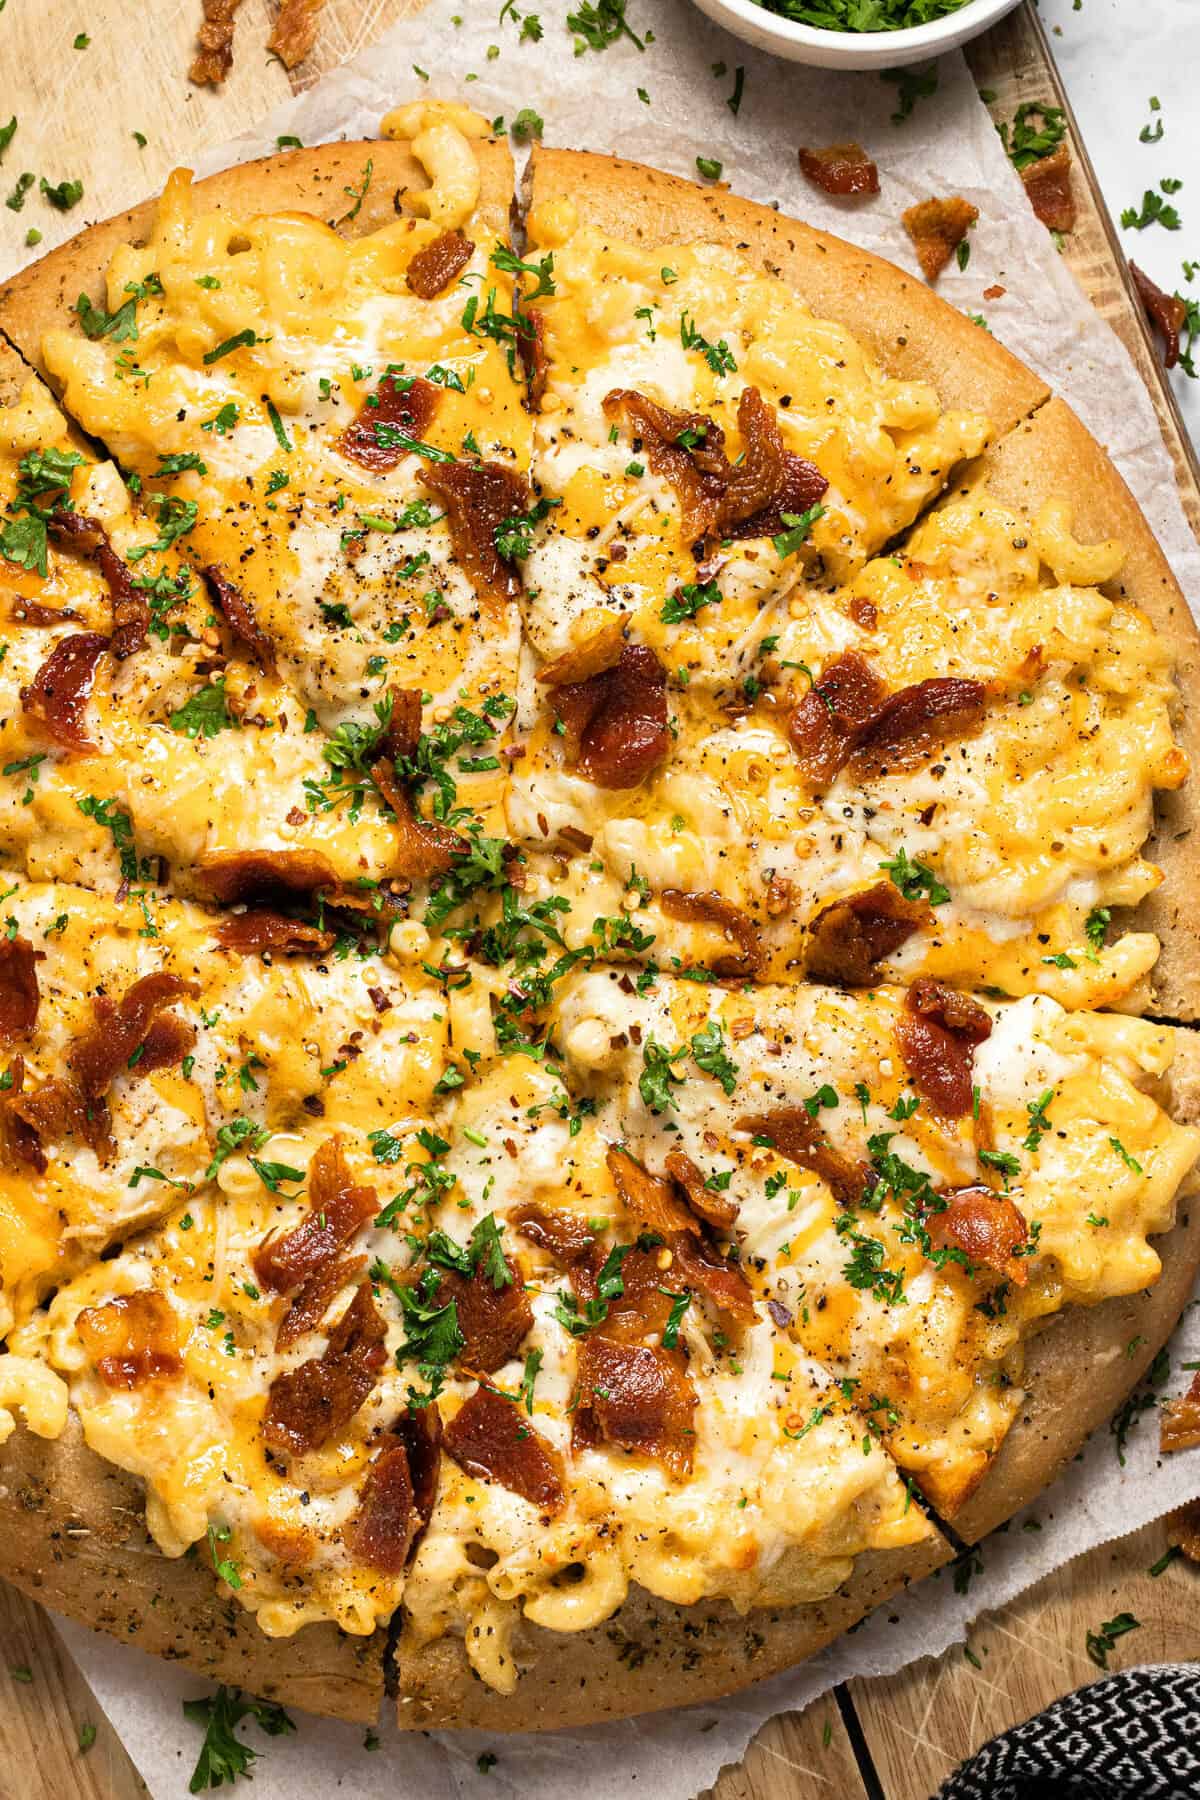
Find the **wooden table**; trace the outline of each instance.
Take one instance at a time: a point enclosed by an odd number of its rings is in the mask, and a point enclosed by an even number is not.
[[[1100,1674],[1086,1654],[1085,1636],[1117,1612],[1129,1611],[1142,1623],[1109,1654],[1110,1668],[1195,1656],[1200,1574],[1181,1558],[1150,1576],[1169,1539],[1161,1523],[1098,1550],[1048,1578],[1008,1608],[978,1620],[968,1645],[882,1680],[854,1682],[798,1714],[779,1717],[761,1733],[742,1764],[723,1773],[714,1793],[721,1800],[926,1800],[951,1771],[984,1740]],[[0,86],[20,113],[19,133],[5,161],[5,190],[23,168],[44,171],[52,182],[88,172],[85,201],[64,220],[31,202],[20,215],[0,211],[0,265],[6,273],[33,252],[20,247],[30,224],[45,232],[38,254],[88,220],[107,216],[158,188],[171,167],[228,138],[371,42],[413,6],[413,0],[328,0],[314,56],[291,76],[264,53],[274,8],[265,0],[244,0],[238,15],[235,67],[221,91],[198,91],[186,82],[200,0],[159,0],[133,17],[126,0],[92,0],[77,13],[15,5],[0,18]],[[42,1610],[0,1582],[0,1800],[132,1800],[146,1790]],[[1128,346],[1152,394],[1191,523],[1200,535],[1200,474],[1166,387],[1078,135],[1074,136],[1081,218],[1064,251],[1082,286]],[[1035,16],[1025,7],[968,50],[973,70],[997,118],[1010,117],[1021,100],[1064,102]],[[72,41],[85,27],[91,43],[77,52]],[[19,80],[3,80],[4,69],[21,71]]]

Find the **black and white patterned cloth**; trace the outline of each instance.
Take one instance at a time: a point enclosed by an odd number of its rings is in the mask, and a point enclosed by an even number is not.
[[[1167,1663],[1112,1675],[1061,1699],[1046,1710],[989,1742],[944,1784],[935,1800],[1200,1800],[1200,1666]]]

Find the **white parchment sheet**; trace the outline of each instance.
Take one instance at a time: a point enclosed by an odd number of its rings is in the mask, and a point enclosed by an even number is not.
[[[812,72],[756,54],[712,25],[686,0],[628,0],[632,29],[653,39],[642,52],[626,38],[603,53],[577,56],[564,20],[574,0],[542,0],[542,41],[519,41],[520,23],[489,0],[434,0],[310,93],[271,114],[258,129],[204,160],[204,171],[273,151],[278,134],[295,134],[307,145],[339,137],[374,137],[381,113],[403,100],[434,93],[462,98],[491,117],[531,106],[544,117],[547,143],[627,154],[693,176],[697,153],[720,160],[733,190],[803,217],[912,268],[912,249],[899,223],[902,208],[933,193],[961,193],[980,208],[967,270],[946,269],[938,289],[953,305],[986,315],[993,330],[1067,397],[1109,451],[1142,505],[1194,605],[1200,597],[1200,552],[1186,525],[1150,402],[1122,346],[1085,302],[1029,207],[959,54],[942,61],[938,91],[896,126],[897,89],[875,77]],[[299,1717],[297,1736],[266,1741],[251,1725],[243,1733],[263,1754],[254,1767],[254,1800],[337,1794],[345,1799],[448,1800],[461,1795],[520,1795],[522,1800],[560,1800],[570,1790],[598,1800],[641,1794],[656,1800],[684,1800],[710,1785],[773,1713],[798,1707],[850,1676],[886,1673],[956,1643],[978,1612],[1004,1604],[1057,1565],[1200,1494],[1200,1455],[1158,1461],[1156,1417],[1148,1411],[1131,1432],[1123,1470],[1110,1432],[1101,1432],[1055,1488],[983,1549],[983,1569],[959,1595],[947,1570],[878,1612],[862,1629],[801,1668],[717,1705],[542,1739],[396,1733],[385,1719],[380,1749],[366,1753],[362,1730]],[[157,1800],[185,1795],[200,1740],[179,1702],[204,1690],[200,1680],[71,1625],[62,1633]],[[867,204],[841,203],[814,191],[799,175],[795,149],[852,137],[865,143],[880,165],[882,193]],[[1200,1319],[1194,1300],[1172,1346],[1173,1388],[1179,1391],[1181,1361],[1200,1355]],[[745,69],[740,111],[729,106],[738,69]],[[498,1757],[486,1778],[475,1763],[485,1749]],[[982,291],[997,282],[1007,289],[1000,301],[983,302]]]

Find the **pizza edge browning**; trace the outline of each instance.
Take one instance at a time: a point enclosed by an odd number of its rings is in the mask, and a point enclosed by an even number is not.
[[[1142,606],[1171,647],[1184,693],[1195,687],[1200,635],[1148,526],[1103,450],[1025,366],[912,277],[881,260],[759,205],[615,158],[540,149],[534,152],[530,201],[569,197],[583,220],[643,244],[711,240],[734,245],[865,340],[888,373],[936,385],[944,405],[977,408],[996,420],[998,439],[979,462],[997,499],[1029,507],[1052,493],[1072,499],[1080,539],[1117,534],[1128,548],[1126,566],[1107,591]],[[217,1596],[202,1554],[173,1562],[143,1535],[136,1483],[88,1449],[75,1423],[67,1439],[48,1444],[20,1428],[0,1453],[0,1519],[12,1525],[0,1550],[0,1573],[58,1611],[212,1676],[332,1717],[373,1719],[384,1685],[384,1632],[356,1640],[327,1625],[306,1628],[295,1640],[268,1640],[233,1600]],[[513,1731],[582,1724],[715,1698],[783,1669],[823,1646],[891,1593],[949,1560],[952,1550],[936,1530],[916,1548],[861,1555],[850,1580],[824,1602],[739,1616],[724,1602],[679,1608],[638,1593],[602,1626],[571,1636],[530,1628],[533,1656],[515,1696],[492,1693],[471,1671],[461,1642],[447,1637],[399,1660],[399,1721],[416,1729],[449,1724]],[[1200,1263],[1200,1206],[1183,1204],[1177,1226],[1160,1241],[1164,1267],[1159,1283],[1139,1295],[1065,1313],[1031,1343],[1026,1362],[1030,1399],[979,1489],[954,1520],[960,1535],[975,1541],[1033,1498],[1131,1389],[1176,1322]],[[428,182],[406,146],[351,142],[245,163],[195,185],[202,202],[247,211],[303,209],[329,216],[372,157],[375,178],[347,235],[373,230],[401,211],[401,195]],[[44,327],[60,323],[81,288],[97,296],[114,246],[145,234],[154,201],[85,231],[0,290],[0,327],[34,368]],[[1200,1013],[1200,945],[1161,893],[1138,909],[1133,922],[1165,931],[1157,1009],[1177,1018]],[[500,235],[512,202],[512,164],[506,145],[477,142],[483,180],[477,219]],[[1186,893],[1190,863],[1187,798],[1164,796],[1169,804],[1151,846],[1171,887]],[[1178,1077],[1169,1087],[1171,1110],[1182,1121],[1200,1120],[1200,1045],[1180,1031]],[[0,399],[10,398],[18,360],[0,356]],[[1082,1364],[1089,1368],[1088,1406],[1083,1410],[1073,1384]],[[1200,750],[1200,729],[1185,713],[1180,740]],[[1134,1334],[1144,1339],[1135,1358],[1124,1353]]]

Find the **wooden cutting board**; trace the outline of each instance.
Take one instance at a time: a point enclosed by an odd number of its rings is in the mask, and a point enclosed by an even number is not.
[[[927,1800],[961,1760],[991,1736],[1100,1674],[1086,1653],[1086,1635],[1117,1612],[1130,1611],[1141,1623],[1109,1654],[1110,1667],[1195,1657],[1200,1573],[1178,1558],[1157,1576],[1148,1573],[1168,1544],[1162,1522],[1089,1554],[1048,1578],[1008,1608],[977,1621],[967,1645],[878,1681],[859,1681],[765,1727],[739,1767],[723,1772],[715,1800]],[[66,8],[10,7],[2,21],[0,87],[20,100],[20,131],[5,160],[4,188],[25,168],[44,170],[52,182],[88,170],[83,206],[63,218],[32,202],[19,215],[0,213],[0,263],[6,273],[92,220],[105,217],[159,188],[171,167],[241,132],[275,105],[374,41],[394,21],[417,8],[413,0],[327,0],[315,53],[291,77],[264,52],[274,10],[268,0],[244,0],[237,15],[237,54],[231,76],[220,91],[197,91],[186,83],[200,0],[159,5],[131,51],[127,0],[93,0],[68,22]],[[0,1582],[0,1800],[132,1800],[146,1789],[42,1610]],[[1189,520],[1200,536],[1200,466],[1184,431],[1035,13],[1027,4],[967,49],[972,70],[997,119],[1010,119],[1021,102],[1050,101],[1070,117],[1080,222],[1064,246],[1064,257],[1093,304],[1126,344],[1153,399]],[[21,247],[31,224],[45,232],[37,248]],[[77,52],[72,40],[85,25],[91,43]],[[3,66],[21,71],[19,82],[3,80]]]

